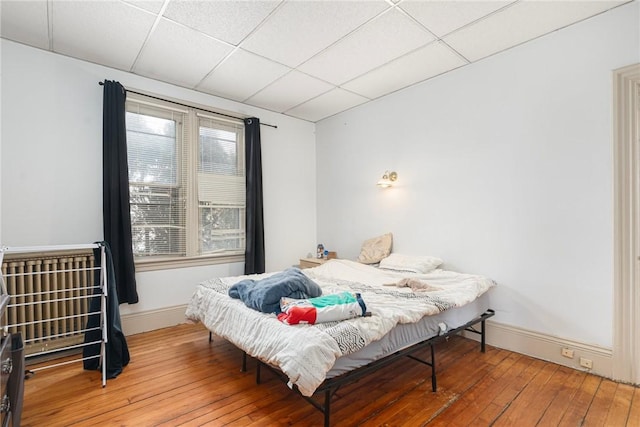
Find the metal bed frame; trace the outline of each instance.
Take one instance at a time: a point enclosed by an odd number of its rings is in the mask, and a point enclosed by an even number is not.
[[[431,367],[432,390],[436,393],[437,387],[435,351],[434,345],[461,331],[467,331],[480,335],[481,352],[484,353],[486,349],[486,336],[485,321],[496,314],[494,310],[489,309],[482,314],[459,327],[417,343],[409,347],[391,354],[354,370],[324,381],[316,390],[315,394],[324,393],[324,400],[322,404],[312,397],[302,395],[294,384],[293,389],[303,398],[317,409],[324,414],[324,427],[330,427],[331,401],[332,397],[340,387],[351,383],[370,373],[375,371],[405,356]],[[257,359],[256,383],[261,384],[261,368],[265,367],[286,383],[290,380],[278,369]],[[413,355],[416,351],[430,347],[430,361],[421,359]],[[246,353],[243,352],[242,371],[246,372]],[[480,330],[473,328],[480,323]],[[212,339],[211,332],[208,339]]]

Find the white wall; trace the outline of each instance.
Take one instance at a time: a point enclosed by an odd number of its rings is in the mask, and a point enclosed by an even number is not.
[[[0,102],[0,165],[1,167],[2,163],[2,156],[1,129],[3,128],[2,123],[2,102]],[[0,172],[0,242],[2,242],[2,230],[1,223],[2,201],[1,193],[2,183],[2,175]],[[0,53],[0,101],[3,98],[2,93],[2,77],[3,73],[2,68],[2,56]]]
[[[639,4],[634,2],[489,58],[317,123],[318,201],[318,240],[343,257],[356,258],[363,239],[390,231],[394,233],[394,252],[413,254],[441,256],[449,269],[490,275],[499,285],[492,298],[496,321],[558,337],[609,347],[612,343],[613,212],[612,177],[612,69],[640,61]],[[379,190],[374,184],[386,168],[399,172],[398,186],[389,190]]]
[[[2,112],[0,194],[0,233],[2,245],[11,246],[87,243],[102,239],[102,147],[102,88],[97,82],[107,79],[120,81],[125,87],[146,91],[237,113],[257,116],[264,122],[277,125],[278,129],[262,126],[263,174],[266,257],[266,266],[269,271],[279,270],[296,263],[299,258],[314,250],[316,240],[315,193],[315,145],[314,124],[112,69],[39,50],[1,39]],[[196,283],[209,277],[235,275],[243,273],[243,263],[230,264],[137,274],[140,304],[121,307],[124,314],[155,310],[187,303]]]

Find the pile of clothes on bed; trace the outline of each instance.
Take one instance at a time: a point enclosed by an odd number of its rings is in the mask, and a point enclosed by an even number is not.
[[[312,280],[297,268],[290,268],[262,279],[243,279],[229,288],[229,297],[242,300],[247,307],[265,313],[275,313],[280,321],[288,325],[301,324],[313,324],[327,322],[338,321],[366,315],[366,306],[360,293],[344,292],[322,296],[322,289]]]

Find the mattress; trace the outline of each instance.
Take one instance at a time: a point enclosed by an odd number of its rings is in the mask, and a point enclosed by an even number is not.
[[[484,293],[475,300],[461,307],[453,308],[432,316],[426,316],[416,323],[402,324],[397,325],[381,339],[373,342],[357,352],[338,358],[331,369],[327,374],[327,378],[333,378],[366,365],[389,355],[397,351],[402,350],[432,337],[437,336],[461,326],[485,312],[490,308],[490,298],[488,293]]]

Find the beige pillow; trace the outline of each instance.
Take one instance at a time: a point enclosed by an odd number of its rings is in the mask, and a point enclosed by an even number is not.
[[[368,264],[374,264],[379,262],[391,253],[392,245],[392,233],[388,233],[383,235],[366,240],[362,245],[360,254],[357,260],[361,263]]]

